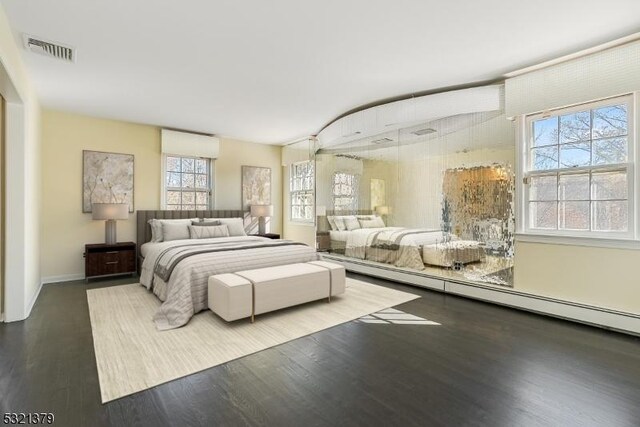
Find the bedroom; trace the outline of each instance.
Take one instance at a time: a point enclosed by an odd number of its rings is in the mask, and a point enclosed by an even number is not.
[[[295,1],[158,3],[117,1],[98,5],[72,0],[46,4],[32,0],[0,0],[1,183],[0,188],[0,405],[4,424],[119,425],[635,425],[640,417],[640,298],[637,267],[640,253],[639,179],[640,9],[635,1],[510,4],[500,0],[476,4],[352,1],[303,5]]]

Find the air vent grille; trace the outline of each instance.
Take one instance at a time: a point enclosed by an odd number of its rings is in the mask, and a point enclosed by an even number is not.
[[[436,131],[436,130],[432,128],[424,128],[426,129],[422,129],[411,132],[415,135],[420,136],[429,134],[437,132]]]
[[[24,41],[26,49],[32,52],[62,60],[69,62],[75,62],[76,56],[75,50],[71,47],[54,42],[41,39],[25,34],[24,37]]]

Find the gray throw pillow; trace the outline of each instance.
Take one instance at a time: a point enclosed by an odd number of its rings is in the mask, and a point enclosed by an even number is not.
[[[197,226],[217,226],[221,225],[221,222],[217,220],[212,220],[214,221],[192,221],[192,224],[190,225]]]

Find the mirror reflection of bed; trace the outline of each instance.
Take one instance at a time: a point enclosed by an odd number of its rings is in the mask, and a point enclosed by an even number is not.
[[[513,125],[499,110],[453,116],[319,150],[315,156],[317,172],[316,203],[323,205],[322,215],[317,217],[317,246],[335,257],[437,277],[506,286],[513,285],[514,173]]]

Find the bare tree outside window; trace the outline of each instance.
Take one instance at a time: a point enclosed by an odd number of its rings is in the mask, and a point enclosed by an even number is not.
[[[528,228],[535,230],[548,230],[588,232],[626,232],[630,229],[629,216],[630,196],[629,191],[630,173],[628,152],[629,138],[630,97],[615,99],[609,103],[601,102],[549,116],[535,117],[530,120],[527,170],[525,174],[528,184]]]

